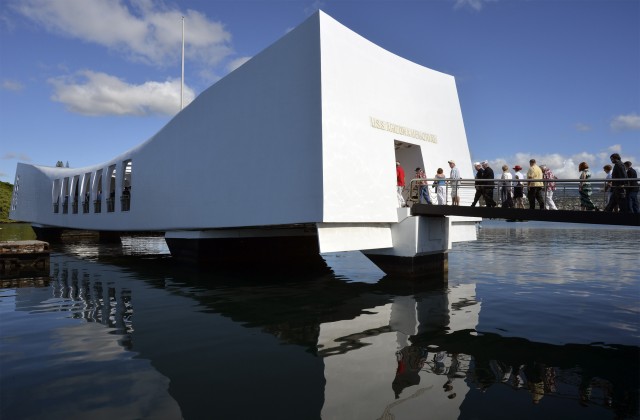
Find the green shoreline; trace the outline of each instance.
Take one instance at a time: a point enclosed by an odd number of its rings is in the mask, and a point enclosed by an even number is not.
[[[0,224],[15,223],[19,222],[13,221],[8,218],[13,189],[13,184],[6,182],[0,181]]]

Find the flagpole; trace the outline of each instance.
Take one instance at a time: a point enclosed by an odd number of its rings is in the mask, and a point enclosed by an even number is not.
[[[184,16],[182,16],[182,60],[181,67],[182,65],[181,72],[181,91],[180,106],[180,110],[184,109],[183,108],[184,98],[184,56],[185,52],[184,47]]]

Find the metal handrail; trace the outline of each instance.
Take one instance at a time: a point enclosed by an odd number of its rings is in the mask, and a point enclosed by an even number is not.
[[[500,187],[505,186],[512,188],[521,183],[523,188],[527,188],[530,182],[543,183],[542,190],[545,202],[548,194],[548,183],[555,182],[555,188],[553,199],[558,208],[573,209],[578,206],[579,200],[578,192],[580,184],[589,183],[592,188],[592,198],[596,207],[604,207],[607,201],[608,194],[613,183],[623,181],[618,178],[591,178],[587,179],[573,178],[543,179],[504,179],[499,178],[489,179],[463,178],[458,179],[429,177],[425,178],[412,178],[409,184],[409,195],[406,201],[417,201],[412,192],[416,191],[419,195],[419,186],[424,185],[431,188],[434,181],[445,181],[445,190],[446,205],[451,204],[450,189],[452,185],[457,185],[461,197],[470,196],[471,192],[475,193],[475,186],[482,187],[490,186],[494,188],[493,197],[495,201],[499,203]],[[633,181],[640,182],[640,178],[625,178],[625,182]],[[637,185],[617,186],[624,188],[637,188]],[[526,193],[523,200],[528,203],[528,198]]]

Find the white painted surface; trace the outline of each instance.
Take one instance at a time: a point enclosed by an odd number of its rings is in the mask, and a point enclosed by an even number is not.
[[[387,248],[393,246],[390,224],[380,224],[376,225],[370,224],[333,224],[319,223],[317,226],[319,244],[321,253],[343,251],[350,251],[371,248]]]

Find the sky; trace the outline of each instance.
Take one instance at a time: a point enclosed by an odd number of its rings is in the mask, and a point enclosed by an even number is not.
[[[162,128],[180,109],[182,16],[185,20],[185,103],[286,34],[320,9],[367,39],[393,53],[421,65],[455,77],[472,161],[488,160],[499,177],[501,164],[528,166],[530,157],[550,167],[559,178],[577,178],[579,162],[587,161],[596,177],[604,177],[603,166],[614,151],[640,168],[640,0],[180,0],[0,0],[0,181],[13,183],[17,161],[53,167],[60,160],[74,168],[100,164],[144,142]]]

